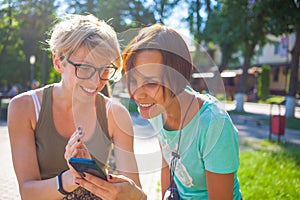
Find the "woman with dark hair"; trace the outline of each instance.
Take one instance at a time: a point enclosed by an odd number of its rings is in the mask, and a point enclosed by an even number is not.
[[[123,58],[127,79],[128,88],[130,95],[137,104],[142,117],[149,119],[158,136],[163,156],[161,176],[162,194],[166,192],[168,187],[176,184],[180,198],[185,199],[208,199],[212,200],[219,199],[226,200],[233,199],[238,200],[242,199],[237,173],[239,165],[238,132],[226,111],[220,107],[218,100],[209,94],[204,95],[195,91],[190,87],[189,82],[193,68],[192,60],[186,44],[180,35],[173,30],[162,25],[157,24],[142,29],[139,33],[129,44],[123,52]],[[175,198],[175,187],[171,188],[170,200]]]

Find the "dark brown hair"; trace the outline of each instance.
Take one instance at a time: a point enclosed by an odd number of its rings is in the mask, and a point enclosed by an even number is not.
[[[183,91],[189,82],[190,78],[193,68],[192,60],[187,46],[185,42],[181,36],[175,31],[160,24],[154,24],[154,25],[141,29],[138,35],[129,43],[125,49],[122,54],[125,73],[129,71],[135,67],[134,65],[135,59],[138,53],[144,50],[156,50],[160,52],[162,56],[163,61],[162,65],[166,66],[166,70],[164,70],[164,76],[165,80],[170,84],[167,85],[172,85],[171,91],[175,94],[178,94]],[[174,75],[174,71],[178,72],[175,79]],[[130,88],[128,93],[131,93]],[[176,84],[173,82],[176,81]]]

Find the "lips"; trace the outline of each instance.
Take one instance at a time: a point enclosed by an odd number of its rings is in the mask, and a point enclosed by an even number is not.
[[[80,86],[82,89],[83,90],[87,93],[92,95],[96,93],[97,89],[92,89],[81,86]]]
[[[154,104],[152,103],[153,104],[147,103],[139,103],[138,105],[141,110],[147,110],[151,108]]]

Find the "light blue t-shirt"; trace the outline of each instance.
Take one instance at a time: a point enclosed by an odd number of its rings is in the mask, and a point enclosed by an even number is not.
[[[239,182],[236,174],[238,169],[239,163],[238,132],[231,120],[228,114],[218,101],[212,95],[207,95],[207,99],[204,103],[202,107],[190,122],[183,128],[182,133],[179,150],[180,158],[177,163],[174,179],[180,195],[182,199],[208,199],[208,196],[205,170],[212,172],[221,174],[234,173],[234,200],[240,200],[242,196],[240,190]],[[179,131],[168,131],[163,128],[162,114],[149,120],[158,135],[158,138],[161,145],[164,158],[169,165],[169,167],[172,157],[172,151],[176,152],[179,136]],[[197,95],[202,95],[198,93],[194,93]]]

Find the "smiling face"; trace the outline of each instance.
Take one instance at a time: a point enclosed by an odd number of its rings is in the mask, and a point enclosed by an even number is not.
[[[137,54],[134,63],[134,68],[129,71],[128,76],[128,84],[130,92],[132,95],[132,97],[139,107],[141,116],[147,119],[152,118],[158,115],[167,110],[170,104],[173,100],[174,96],[169,88],[167,83],[164,83],[163,76],[164,71],[164,67],[162,64],[162,56],[160,51],[154,50],[143,50]]]
[[[95,96],[98,92],[102,90],[104,86],[107,82],[107,80],[102,80],[100,79],[98,71],[95,72],[90,78],[86,79],[81,79],[76,76],[76,67],[73,65],[81,65],[83,64],[87,66],[92,66],[98,69],[102,68],[104,66],[110,65],[111,61],[110,61],[106,58],[100,55],[94,56],[93,57],[91,53],[89,50],[82,46],[66,60],[69,60],[65,62],[69,72],[68,75],[73,81],[75,85],[74,86],[74,93],[79,95],[88,96]],[[77,76],[79,72],[79,69],[77,69]]]

